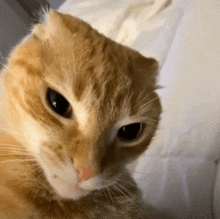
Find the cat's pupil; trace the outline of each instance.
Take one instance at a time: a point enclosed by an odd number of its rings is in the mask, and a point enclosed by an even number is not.
[[[134,140],[141,134],[142,130],[142,124],[140,123],[134,123],[132,124],[131,124],[121,127],[118,132],[118,136],[120,140],[125,141],[130,141]]]
[[[51,109],[56,113],[66,118],[70,118],[72,113],[72,109],[69,103],[62,95],[55,91],[49,88],[48,88],[46,97],[47,99],[47,101]]]

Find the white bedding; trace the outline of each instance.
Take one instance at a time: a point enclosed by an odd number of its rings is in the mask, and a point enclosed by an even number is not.
[[[59,10],[82,18],[101,32],[115,40],[136,49],[146,56],[152,56],[158,59],[160,64],[160,73],[158,83],[165,87],[157,91],[161,98],[163,109],[160,126],[152,143],[144,155],[139,159],[134,176],[143,192],[145,202],[159,209],[171,214],[176,218],[220,218],[220,169],[219,165],[220,151],[220,35],[220,0],[214,0],[125,0],[67,0]]]

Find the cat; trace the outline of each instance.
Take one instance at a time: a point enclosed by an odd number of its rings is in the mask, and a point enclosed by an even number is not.
[[[97,219],[101,218],[110,219],[117,219],[148,218],[147,213],[139,206],[138,201],[141,195],[134,180],[127,169],[127,165],[135,161],[148,147],[157,129],[161,112],[161,106],[159,98],[155,91],[158,71],[158,62],[152,58],[146,58],[136,51],[115,42],[99,33],[88,24],[78,18],[52,10],[49,10],[44,16],[41,22],[33,27],[31,33],[20,42],[12,51],[1,73],[3,88],[1,107],[2,113],[1,118],[2,130],[0,134],[0,219]]]

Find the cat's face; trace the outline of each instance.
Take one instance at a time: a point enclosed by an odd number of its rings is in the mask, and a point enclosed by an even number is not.
[[[11,129],[20,136],[30,153],[34,155],[44,171],[49,182],[61,197],[75,199],[87,194],[92,190],[99,189],[113,183],[122,172],[127,164],[137,158],[148,146],[154,134],[158,124],[161,107],[157,96],[154,91],[157,71],[157,61],[145,58],[135,51],[120,45],[106,38],[81,21],[69,15],[65,15],[51,11],[43,22],[35,27],[32,32],[12,53],[7,66],[4,70],[4,81],[6,89],[6,97],[10,113],[9,117]]]

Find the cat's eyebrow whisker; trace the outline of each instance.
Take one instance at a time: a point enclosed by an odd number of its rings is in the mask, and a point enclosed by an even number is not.
[[[142,113],[146,113],[147,112],[151,109],[152,105],[152,102],[157,99],[159,99],[157,98],[159,97],[155,98],[141,106],[140,107],[139,111]]]
[[[150,108],[151,110],[152,104],[146,104],[141,106],[140,105],[139,111],[141,111],[141,113],[145,113],[149,112]]]
[[[155,92],[153,91],[151,92],[146,95],[146,92],[141,92],[138,97],[139,100],[138,100],[140,103],[141,104],[146,101],[151,94]]]
[[[148,112],[151,108],[153,103],[152,102],[158,99],[159,99],[159,97],[155,97],[157,98],[154,98],[145,103],[146,104],[141,105],[136,116],[139,116]],[[157,120],[152,118],[148,117],[148,121],[149,120],[153,122],[157,122]]]
[[[158,96],[150,100],[146,103],[142,106],[145,107],[147,106],[152,102],[160,98]]]

